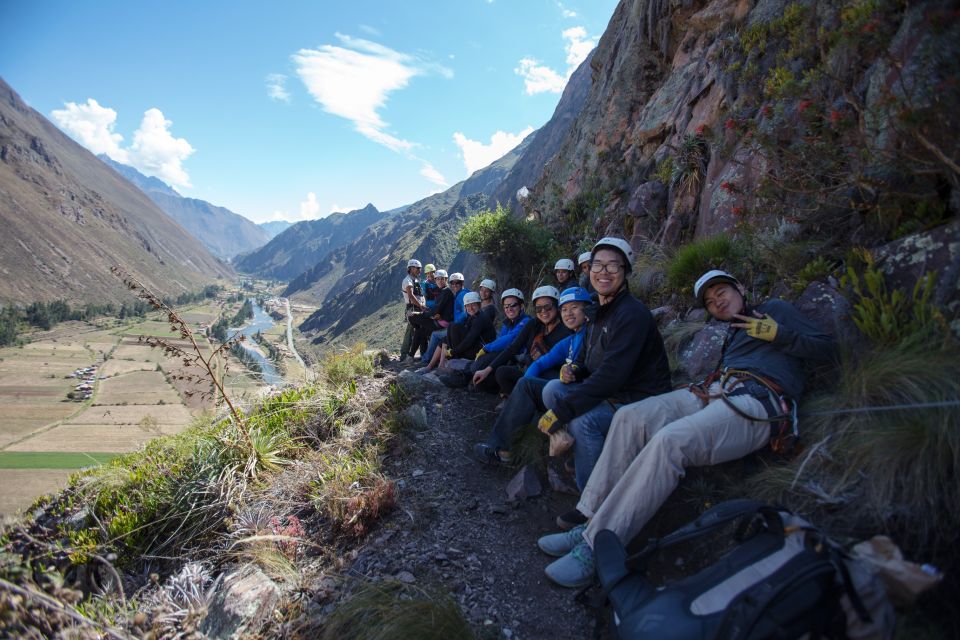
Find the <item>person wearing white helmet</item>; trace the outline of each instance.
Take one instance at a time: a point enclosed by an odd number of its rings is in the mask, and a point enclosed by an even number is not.
[[[546,568],[547,576],[559,584],[573,588],[593,581],[593,540],[599,530],[610,529],[627,545],[637,535],[673,491],[687,466],[706,466],[738,459],[770,443],[773,448],[788,444],[795,434],[794,407],[803,390],[805,360],[824,360],[834,356],[837,343],[787,302],[773,298],[753,308],[747,305],[744,286],[726,271],[710,270],[694,284],[694,296],[715,320],[729,324],[717,371],[699,383],[624,406],[615,413],[603,451],[581,495],[578,508],[590,521],[565,533],[542,537],[538,545],[548,554],[561,557]]]
[[[419,260],[411,259],[407,263],[407,274],[402,283],[402,292],[405,305],[405,331],[401,347],[400,358],[402,362],[408,359],[414,328],[410,320],[412,316],[427,309],[419,276],[422,266]]]
[[[492,392],[498,391],[503,399],[508,397],[528,366],[550,350],[555,344],[567,336],[569,332],[560,320],[558,305],[560,294],[556,287],[546,285],[537,288],[532,294],[534,309],[533,319],[519,332],[509,346],[503,350],[485,367],[476,371],[472,380],[475,387]]]
[[[669,365],[663,342],[655,321],[646,306],[629,292],[626,277],[632,267],[633,250],[623,238],[604,237],[593,246],[591,264],[591,278],[599,303],[587,331],[586,343],[575,363],[576,380],[568,383],[553,379],[544,389],[543,398],[548,409],[537,425],[543,433],[550,434],[565,425],[576,440],[573,449],[577,485],[582,491],[600,454],[614,413],[618,407],[671,390]],[[558,525],[571,527],[583,522],[583,515],[572,511],[558,518]]]
[[[554,268],[554,273],[557,283],[557,287],[561,292],[566,289],[573,286],[577,286],[575,271],[574,261],[564,258],[557,261]]]
[[[564,338],[556,342],[548,352],[532,362],[526,369],[507,400],[502,411],[495,422],[486,442],[475,445],[473,449],[474,457],[484,463],[493,465],[509,463],[512,459],[511,448],[518,431],[529,424],[536,414],[546,410],[542,398],[542,392],[548,381],[559,376],[562,380],[564,363],[574,363],[582,347],[585,327],[587,322],[586,307],[592,302],[589,294],[581,287],[572,287],[563,292],[558,298],[566,334]],[[553,451],[553,441],[557,438],[551,438],[551,455],[559,455],[560,451]],[[567,435],[566,431],[558,432]],[[568,380],[573,381],[572,375]]]
[[[496,324],[498,314],[496,300],[494,296],[497,286],[495,281],[491,279],[483,279],[477,287],[481,297],[481,310],[487,314],[492,324]]]
[[[423,374],[429,373],[438,367],[444,367],[451,359],[468,361],[472,361],[484,342],[495,339],[495,330],[487,315],[480,312],[481,306],[481,300],[479,294],[475,292],[469,292],[464,296],[465,318],[462,322],[451,324],[442,343],[435,351],[431,360],[427,366],[416,372]]]
[[[453,324],[462,323],[467,317],[464,308],[463,300],[465,295],[470,291],[464,287],[464,277],[462,273],[456,272],[449,276],[447,283],[450,293],[454,296],[453,303]],[[425,364],[430,362],[433,355],[442,342],[447,337],[448,328],[439,328],[430,334],[428,346],[421,358]]]
[[[579,286],[591,293],[593,293],[593,289],[590,280],[590,266],[592,251],[588,251],[580,254],[578,261],[580,271],[579,282]]]
[[[419,348],[422,357],[429,359],[430,355],[427,351],[429,339],[432,332],[439,329],[445,329],[453,320],[454,294],[448,286],[448,274],[444,269],[439,269],[434,273],[439,292],[433,309],[411,316],[410,320],[415,328],[410,351],[412,357]]]

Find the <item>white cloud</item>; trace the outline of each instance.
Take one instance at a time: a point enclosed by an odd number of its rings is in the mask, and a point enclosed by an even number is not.
[[[563,31],[561,35],[566,42],[565,47],[567,68],[564,75],[530,57],[522,58],[514,72],[524,78],[525,92],[530,95],[546,92],[558,93],[562,92],[569,78],[581,62],[587,57],[598,41],[599,37],[588,37],[586,30],[582,27],[573,27]]]
[[[327,112],[350,120],[358,132],[375,142],[396,151],[410,151],[416,144],[398,137],[387,131],[388,123],[384,121],[380,114],[392,92],[405,88],[413,77],[437,72],[445,77],[452,77],[452,72],[447,68],[430,63],[367,40],[336,34],[343,46],[323,45],[315,49],[303,49],[293,56],[299,76],[312,96]]]
[[[185,138],[174,138],[170,131],[171,123],[158,108],[150,108],[145,113],[139,129],[134,133],[133,142],[129,150],[130,164],[146,174],[155,176],[173,186],[188,187],[192,186],[188,175],[182,166],[182,162],[195,152],[193,148]]]
[[[84,105],[71,102],[65,103],[65,109],[53,111],[51,115],[57,125],[94,154],[104,154],[117,162],[129,164],[128,152],[120,147],[124,136],[114,132],[117,115],[116,111],[110,108],[101,106],[95,99],[89,98]]]
[[[139,128],[134,132],[132,144],[127,148],[120,147],[124,136],[113,131],[117,116],[116,110],[102,106],[91,97],[85,104],[66,103],[65,109],[52,111],[54,121],[81,144],[95,154],[105,154],[115,161],[132,166],[147,175],[154,176],[175,187],[191,187],[190,178],[182,164],[195,151],[186,139],[174,137],[170,131],[171,123],[158,108],[151,108],[145,112]]]
[[[345,213],[356,210],[360,209],[365,205],[347,206],[342,206],[338,204],[334,203],[330,207],[327,213],[329,215],[335,213]]]
[[[423,161],[423,164],[420,170],[420,175],[421,175],[430,181],[440,186],[449,186],[449,184],[442,174],[434,167],[429,162]]]
[[[359,24],[358,29],[370,35],[375,37],[379,37],[382,35],[379,29],[370,25],[366,24]]]
[[[557,5],[561,13],[564,18],[574,18],[578,16],[578,13],[565,7],[562,2],[558,2]]]
[[[314,192],[309,192],[306,197],[306,200],[302,201],[299,206],[299,218],[302,220],[306,220],[315,219],[320,210],[320,206]]]
[[[286,88],[287,75],[271,73],[266,78],[266,85],[268,95],[271,99],[289,103],[291,98],[289,93]]]
[[[460,149],[468,174],[487,166],[504,155],[519,144],[523,139],[533,131],[533,127],[529,126],[515,134],[497,130],[491,137],[489,145],[470,139],[460,132],[454,133],[453,137],[455,142]]]

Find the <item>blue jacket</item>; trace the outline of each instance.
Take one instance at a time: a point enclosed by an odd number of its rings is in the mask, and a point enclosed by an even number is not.
[[[532,319],[524,313],[521,313],[512,324],[505,319],[495,340],[483,346],[484,351],[488,353],[498,352],[508,347],[512,342],[516,335]]]
[[[549,352],[531,363],[525,372],[523,377],[533,378],[540,377],[541,373],[561,366],[566,362],[572,362],[576,361],[583,343],[586,324],[580,330],[557,343]]]
[[[467,317],[464,307],[463,300],[464,294],[471,292],[465,287],[456,295],[454,302],[454,323],[462,323]]]
[[[439,286],[435,283],[425,279],[421,281],[427,308],[432,311],[435,309],[436,301],[440,293]]]

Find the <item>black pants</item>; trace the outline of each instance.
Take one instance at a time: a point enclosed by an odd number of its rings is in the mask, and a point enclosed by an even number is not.
[[[425,354],[431,333],[441,327],[433,318],[431,312],[423,312],[410,316],[409,320],[414,328],[414,332],[411,342],[409,355],[413,357],[419,349],[421,356]]]
[[[513,365],[505,365],[496,369],[494,373],[496,381],[499,387],[500,394],[504,396],[509,396],[513,390],[518,380],[524,375],[519,366]]]

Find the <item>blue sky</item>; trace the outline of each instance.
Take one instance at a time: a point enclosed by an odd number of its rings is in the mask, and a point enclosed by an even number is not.
[[[410,203],[452,185],[504,153],[550,117],[569,73],[600,38],[617,4],[616,0],[486,0],[305,2],[169,2],[2,0],[0,7],[0,75],[32,106],[84,145],[162,179],[183,194],[225,206],[257,222],[275,219],[302,220],[372,204],[383,210]]]

